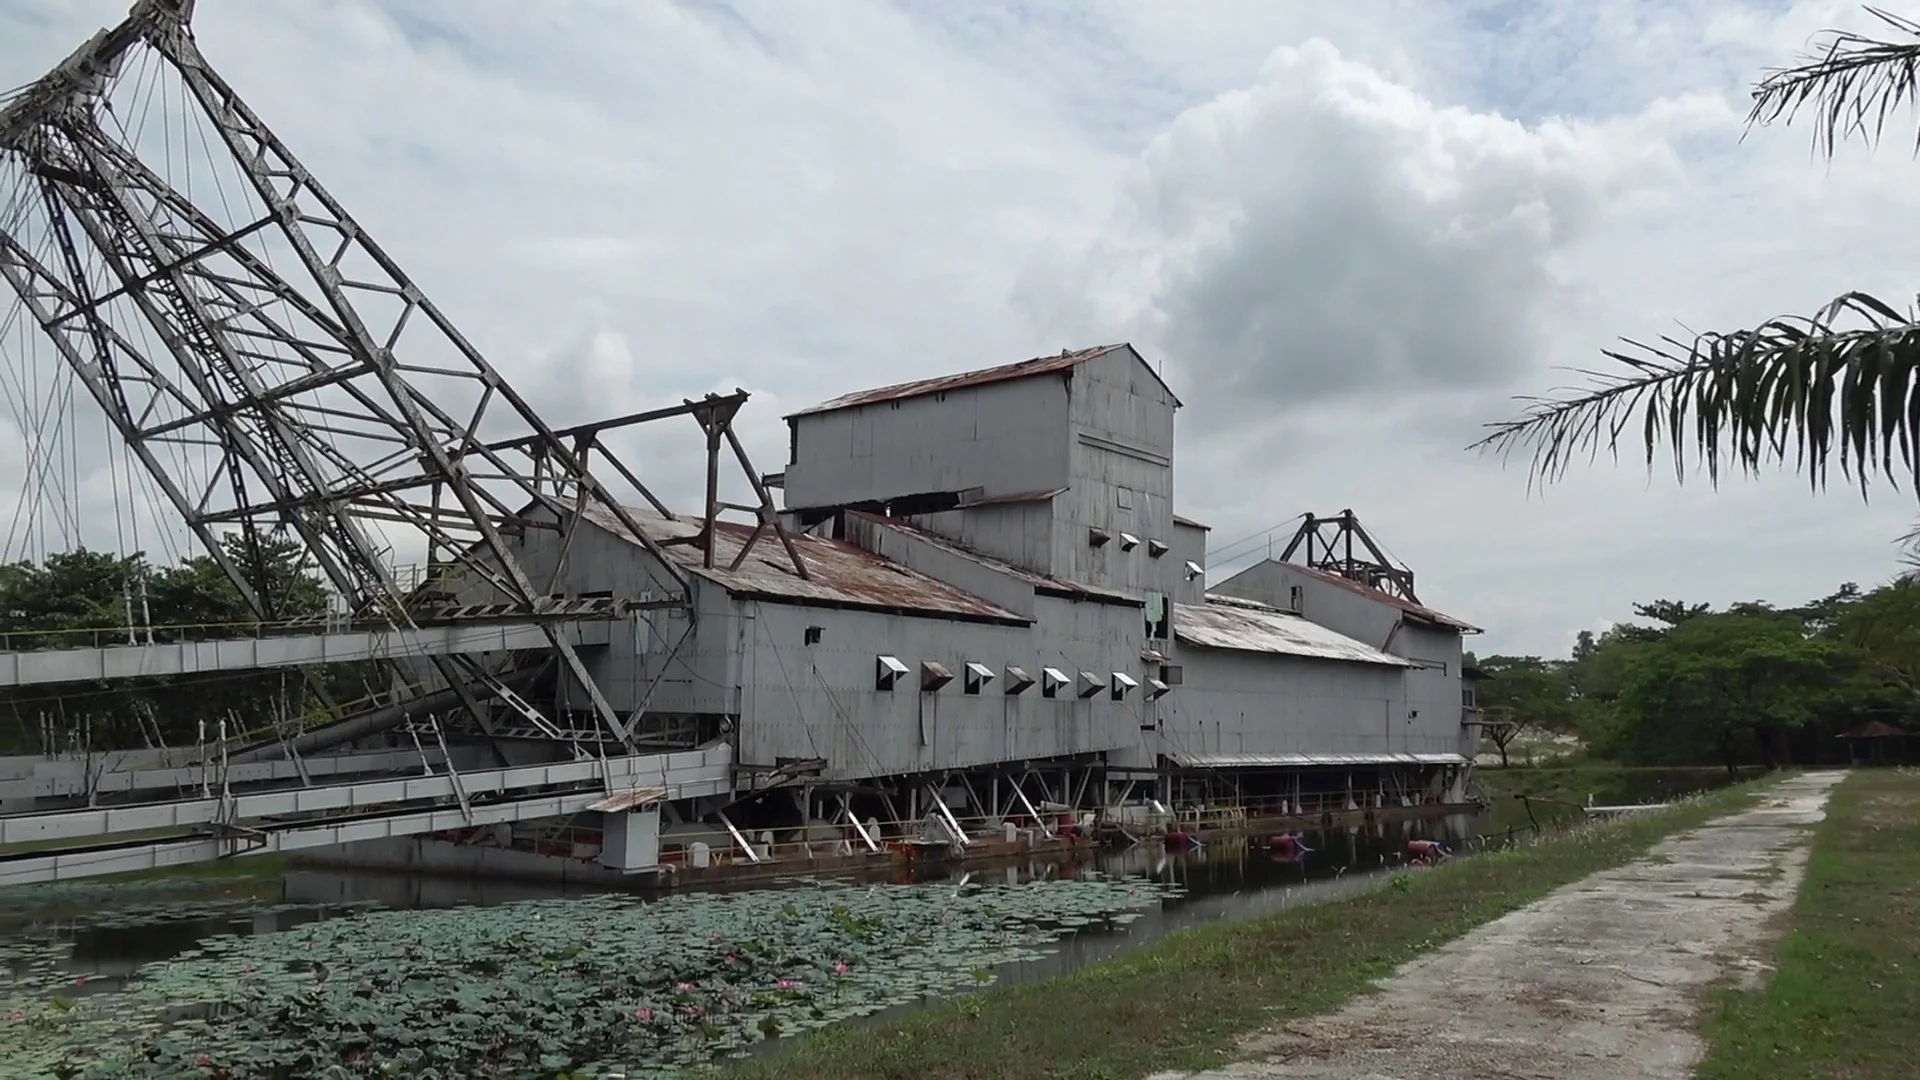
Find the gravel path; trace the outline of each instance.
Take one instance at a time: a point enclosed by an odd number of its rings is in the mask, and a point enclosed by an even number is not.
[[[1598,1080],[1688,1077],[1704,1046],[1691,1029],[1699,993],[1717,979],[1752,980],[1765,970],[1761,957],[1803,878],[1810,826],[1822,819],[1831,789],[1845,774],[1824,771],[1788,778],[1750,809],[1666,840],[1641,860],[1579,881],[1410,962],[1381,984],[1380,992],[1334,1012],[1246,1039],[1238,1063],[1196,1074],[1161,1073],[1148,1080]]]

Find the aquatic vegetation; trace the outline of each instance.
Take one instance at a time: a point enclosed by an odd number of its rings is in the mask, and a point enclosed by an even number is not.
[[[78,996],[60,982],[60,962],[42,943],[39,956],[14,956],[15,982],[0,986],[0,1075],[62,1075],[98,1080],[172,1076],[454,1076],[660,1075],[741,1052],[752,1043],[821,1026],[917,999],[979,987],[995,965],[1036,957],[1041,947],[1079,928],[1123,924],[1170,890],[1138,880],[1087,879],[969,887],[812,884],[802,888],[721,895],[685,894],[650,903],[619,896],[528,902],[497,907],[368,912],[259,936],[224,935],[139,970],[123,990]]]
[[[0,917],[15,916],[55,909],[95,909],[113,905],[124,905],[133,898],[177,898],[189,894],[212,895],[254,893],[270,886],[277,892],[278,882],[259,883],[243,880],[231,881],[190,876],[176,878],[156,878],[122,882],[81,880],[19,886],[0,887]]]

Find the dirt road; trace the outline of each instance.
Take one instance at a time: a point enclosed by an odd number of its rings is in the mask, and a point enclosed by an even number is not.
[[[1640,861],[1581,880],[1413,961],[1383,982],[1379,993],[1335,1012],[1252,1037],[1241,1047],[1242,1062],[1197,1074],[1163,1073],[1149,1080],[1599,1080],[1687,1077],[1704,1048],[1691,1029],[1700,993],[1718,979],[1752,979],[1764,970],[1761,958],[1803,877],[1810,830],[1822,817],[1831,789],[1845,774],[1826,771],[1790,778],[1775,786],[1754,808],[1669,839]]]

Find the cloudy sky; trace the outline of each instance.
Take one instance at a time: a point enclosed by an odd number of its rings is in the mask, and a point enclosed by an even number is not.
[[[1118,340],[1135,342],[1182,393],[1177,500],[1222,545],[1348,506],[1419,576],[1423,600],[1488,627],[1479,649],[1564,654],[1577,630],[1626,618],[1635,599],[1797,601],[1891,574],[1911,495],[1814,494],[1792,475],[1683,487],[1627,458],[1530,495],[1524,470],[1465,452],[1482,424],[1511,414],[1513,395],[1549,390],[1615,338],[1738,326],[1863,288],[1894,299],[1913,295],[1920,223],[1920,169],[1901,144],[1815,161],[1803,127],[1742,131],[1748,85],[1831,25],[1867,25],[1853,3],[1713,0],[1404,0],[1314,5],[1261,0],[954,2],[927,0],[704,0],[600,2],[202,0],[196,22],[203,52],[556,425],[642,408],[719,388],[755,392],[739,424],[763,470],[784,461],[783,412],[858,388]],[[0,7],[0,86],[28,81],[126,10],[125,0],[15,0]],[[690,425],[631,442],[640,469],[670,496],[698,490],[698,437]]]

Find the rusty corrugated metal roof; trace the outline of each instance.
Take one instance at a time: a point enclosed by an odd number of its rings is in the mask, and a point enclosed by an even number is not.
[[[899,400],[952,390],[975,387],[1035,376],[1066,371],[1120,349],[1132,350],[1130,343],[1117,343],[1076,350],[1064,350],[1058,355],[1040,357],[1004,365],[891,385],[850,393],[786,415],[784,419],[790,420],[804,416],[855,407]],[[1173,399],[1177,408],[1179,402],[1161,374],[1141,362]]]
[[[968,560],[976,562],[1027,583],[1044,594],[1062,595],[1136,607],[1144,605],[1144,598],[1119,590],[1086,584],[1033,571],[977,551],[951,539],[894,519],[864,512],[850,511],[847,515],[850,524],[857,523],[870,527],[895,530]]]
[[[1372,600],[1395,607],[1418,619],[1445,628],[1467,633],[1482,633],[1481,628],[1423,605],[1352,580],[1339,574],[1302,564],[1288,562],[1284,564],[1291,569],[1343,588]]]
[[[1059,355],[1031,359],[1011,364],[897,384],[850,393],[790,414],[788,418],[908,398],[950,390],[979,386],[1067,370],[1119,348],[1127,347],[1122,343],[1077,350],[1064,350]]]
[[[1841,739],[1909,737],[1909,732],[1880,720],[1871,720],[1835,737]]]
[[[1408,668],[1414,664],[1288,612],[1240,599],[1209,596],[1203,605],[1173,603],[1172,630],[1178,640],[1197,646]]]
[[[778,538],[770,532],[763,535],[738,570],[727,569],[753,530],[748,524],[721,521],[716,529],[715,568],[702,567],[702,551],[697,545],[673,545],[664,550],[687,572],[715,582],[735,595],[792,603],[872,609],[1028,625],[1030,620],[941,581],[912,571],[847,542],[790,532],[812,579],[799,579]],[[629,512],[655,542],[699,534],[701,523],[696,519],[671,521],[648,509],[629,508]],[[632,536],[611,513],[590,504],[585,516],[613,535],[630,540]]]

